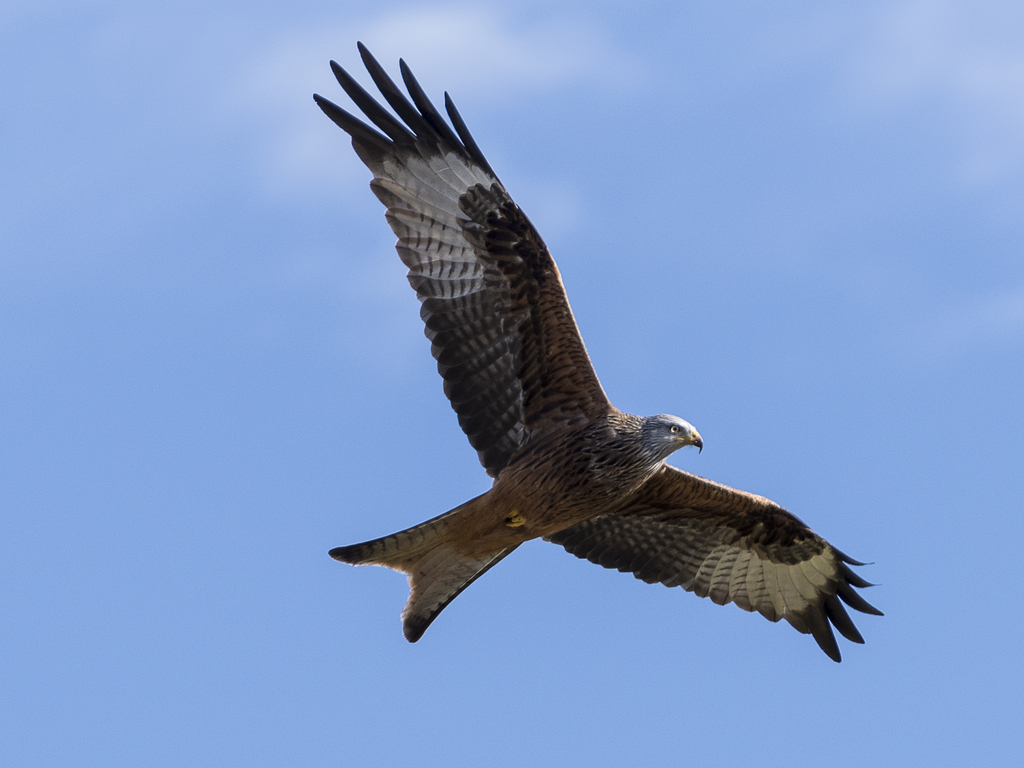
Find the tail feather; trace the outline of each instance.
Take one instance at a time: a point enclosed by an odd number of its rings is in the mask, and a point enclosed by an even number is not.
[[[417,561],[443,541],[454,516],[462,508],[457,508],[444,514],[413,527],[378,539],[352,545],[334,548],[328,553],[333,559],[354,565],[380,565],[409,574]]]
[[[496,552],[474,557],[459,554],[446,541],[454,518],[465,505],[409,529],[374,540],[330,550],[330,557],[354,565],[382,565],[408,574],[411,592],[402,614],[404,636],[411,642],[416,642],[445,607],[473,582],[515,549],[517,545]]]
[[[409,642],[416,642],[445,607],[473,582],[515,549],[515,546],[478,558],[467,558],[458,554],[445,545],[441,545],[420,560],[409,575],[411,590],[408,602],[402,612],[403,629],[404,635]]]

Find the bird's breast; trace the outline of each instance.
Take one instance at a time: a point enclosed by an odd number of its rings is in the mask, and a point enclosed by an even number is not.
[[[533,445],[530,450],[517,457],[503,470],[489,494],[493,511],[492,521],[526,539],[549,535],[584,520],[608,513],[619,507],[657,468],[639,460],[626,441],[618,441],[604,429],[570,434],[547,444]]]

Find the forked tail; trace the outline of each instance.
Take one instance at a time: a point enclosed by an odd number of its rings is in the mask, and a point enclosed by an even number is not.
[[[454,518],[467,504],[409,529],[367,542],[333,549],[329,553],[333,559],[355,565],[382,565],[408,574],[411,591],[408,601],[402,613],[404,635],[409,642],[416,642],[441,611],[475,580],[515,549],[517,545],[494,553],[472,558],[458,554],[445,540]]]

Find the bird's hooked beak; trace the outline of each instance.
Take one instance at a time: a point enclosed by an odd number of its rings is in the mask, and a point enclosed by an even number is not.
[[[697,447],[699,453],[702,452],[703,445],[703,441],[699,433],[694,428],[690,433],[674,438],[677,441],[681,442],[683,446],[692,445]]]

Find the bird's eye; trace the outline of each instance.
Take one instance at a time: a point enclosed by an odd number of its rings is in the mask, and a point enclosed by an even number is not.
[[[670,428],[670,432],[674,434],[679,432],[681,428],[677,425],[672,425]]]

